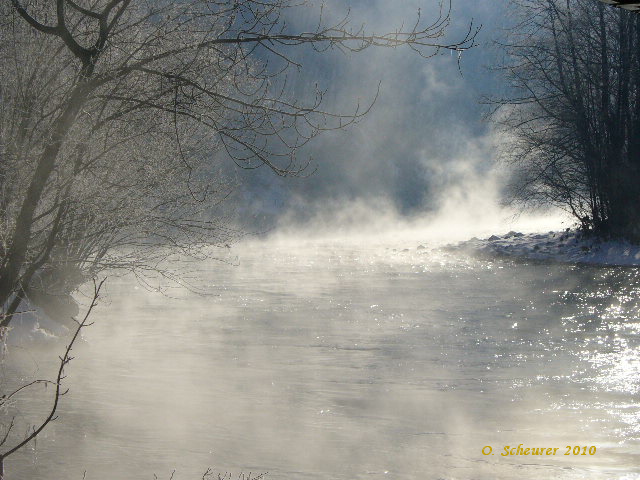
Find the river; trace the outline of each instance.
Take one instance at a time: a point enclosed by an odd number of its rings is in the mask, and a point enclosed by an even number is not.
[[[129,277],[109,279],[106,300],[99,306],[67,372],[70,391],[63,399],[58,420],[45,431],[36,446],[7,459],[7,479],[154,479],[200,479],[207,466],[222,474],[263,473],[272,480],[437,479],[640,479],[640,274],[637,270],[474,258],[461,253],[383,245],[366,247],[327,242],[301,245],[256,242],[237,249],[238,261],[188,263],[189,277],[199,292],[177,287],[153,294]],[[20,359],[22,376],[50,374],[63,343],[36,352],[10,347],[10,358]],[[48,392],[41,392],[21,407],[20,421],[34,422]],[[558,448],[556,455],[534,456],[500,455],[516,446]],[[580,455],[564,455],[568,447],[578,446]]]

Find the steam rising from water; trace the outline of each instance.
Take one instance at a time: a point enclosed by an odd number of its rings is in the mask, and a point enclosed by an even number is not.
[[[389,240],[429,242],[453,241],[515,230],[527,231],[565,228],[572,223],[560,212],[521,216],[517,210],[501,206],[501,192],[509,175],[506,165],[496,163],[496,155],[502,140],[483,119],[486,107],[478,104],[482,96],[500,92],[503,87],[499,74],[487,70],[487,66],[495,65],[497,56],[492,44],[508,21],[503,14],[506,1],[480,0],[475,2],[453,2],[452,23],[447,31],[447,39],[454,41],[465,36],[471,21],[483,27],[477,38],[477,47],[463,54],[461,60],[447,53],[426,60],[401,49],[372,49],[356,54],[345,54],[330,50],[320,55],[304,50],[298,59],[304,66],[292,89],[296,97],[305,96],[314,82],[327,91],[325,106],[326,110],[343,112],[370,103],[381,81],[380,93],[370,113],[355,126],[342,131],[326,132],[299,152],[301,157],[309,156],[316,171],[307,179],[279,179],[266,171],[250,172],[243,176],[240,217],[249,230],[269,230],[279,238],[338,238],[342,241]],[[406,1],[369,0],[350,2],[352,19],[370,31],[380,31],[412,22],[419,8],[424,22],[437,16],[437,1]],[[327,22],[340,19],[348,11],[344,2],[330,0],[323,11]],[[290,20],[297,28],[304,28],[313,24],[319,10],[307,9]]]
[[[313,206],[299,195],[293,201],[293,205],[304,205],[305,209],[292,207],[281,216],[271,238],[291,242],[323,239],[327,241],[350,242],[363,245],[368,244],[392,243],[401,248],[414,246],[416,242],[433,246],[469,239],[474,236],[480,237],[504,233],[513,230],[525,232],[556,230],[573,225],[571,219],[562,211],[523,212],[516,207],[505,206],[500,196],[505,179],[505,172],[490,161],[498,140],[492,134],[478,139],[464,141],[465,150],[445,163],[432,165],[433,176],[443,181],[437,195],[433,194],[433,200],[430,210],[411,213],[402,212],[392,198],[382,195],[367,198],[318,200]]]
[[[324,107],[330,111],[347,112],[359,105],[369,105],[381,81],[380,93],[370,113],[354,127],[341,131],[324,133],[299,152],[301,158],[311,157],[314,174],[305,179],[279,179],[267,171],[250,172],[242,176],[244,186],[239,196],[244,205],[240,216],[267,216],[261,226],[285,226],[313,223],[318,226],[327,225],[336,216],[341,229],[354,224],[354,214],[366,215],[355,230],[374,221],[376,225],[384,221],[423,218],[439,210],[459,218],[457,230],[469,223],[480,224],[478,211],[487,222],[496,213],[495,202],[503,178],[493,170],[495,158],[495,138],[488,123],[482,120],[486,108],[478,104],[482,95],[494,93],[502,88],[500,77],[484,68],[497,62],[491,45],[504,21],[504,1],[480,0],[472,2],[453,1],[452,22],[446,37],[452,41],[464,37],[471,21],[483,27],[477,39],[478,47],[464,53],[461,60],[447,53],[426,60],[402,49],[372,49],[356,54],[345,54],[331,50],[320,55],[303,50],[298,59],[304,66],[299,76],[292,76],[292,90],[297,98],[310,93],[309,86],[316,82],[327,91]],[[354,24],[363,23],[368,31],[384,31],[414,22],[419,8],[425,24],[437,16],[437,1],[406,1],[368,0],[349,2]],[[323,12],[328,21],[341,18],[348,11],[345,2],[330,1]],[[302,29],[314,24],[318,10],[306,9],[290,20]],[[509,217],[514,212],[499,212],[501,218]],[[471,212],[469,216],[460,215],[458,208]]]

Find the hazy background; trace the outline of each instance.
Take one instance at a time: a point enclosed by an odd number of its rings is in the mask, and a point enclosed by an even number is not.
[[[489,69],[498,63],[500,54],[494,43],[509,22],[505,0],[454,0],[447,40],[454,42],[463,39],[471,24],[482,27],[476,38],[477,47],[463,53],[459,63],[456,53],[446,52],[426,60],[407,49],[375,49],[349,54],[330,50],[322,54],[298,49],[296,58],[304,67],[298,72],[292,70],[289,79],[291,92],[298,96],[314,94],[314,82],[326,91],[325,106],[329,111],[350,112],[359,104],[366,105],[374,98],[379,84],[381,89],[372,111],[356,125],[343,130],[323,133],[300,152],[300,158],[311,157],[313,174],[305,178],[279,178],[266,168],[237,174],[241,185],[236,194],[237,214],[246,225],[260,229],[313,223],[340,224],[387,222],[389,218],[428,222],[443,212],[447,218],[458,217],[457,223],[484,222],[511,217],[514,212],[497,209],[501,187],[507,175],[504,165],[496,165],[495,160],[498,139],[484,116],[489,107],[480,103],[483,96],[498,94],[505,88],[499,73]],[[386,32],[414,22],[419,8],[425,20],[437,17],[438,2],[434,0],[405,0],[390,2],[386,0],[325,1],[324,18],[341,18],[349,11],[354,25],[364,24],[368,31]],[[289,19],[294,28],[312,28],[318,17],[319,4],[313,8],[303,8]]]

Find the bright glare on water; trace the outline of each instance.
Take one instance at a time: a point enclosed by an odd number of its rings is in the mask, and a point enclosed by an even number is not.
[[[542,479],[640,479],[640,275],[636,269],[559,265],[469,258],[458,252],[438,253],[425,249],[361,248],[327,243],[302,247],[257,243],[238,249],[238,265],[215,262],[189,264],[190,278],[205,295],[174,288],[162,294],[148,292],[130,278],[112,278],[107,285],[108,301],[100,306],[69,369],[60,417],[39,440],[37,446],[7,461],[8,479],[82,479],[86,469],[86,479],[169,479],[199,479],[208,466],[219,472],[269,472],[268,479]],[[62,345],[37,353],[10,346],[10,360],[20,363],[23,375],[50,375]],[[501,456],[505,446],[558,447],[556,456]],[[32,404],[21,404],[21,428],[36,421],[41,402],[36,394]],[[596,447],[595,455],[564,456],[568,446]],[[492,446],[494,455],[482,455],[484,446]]]

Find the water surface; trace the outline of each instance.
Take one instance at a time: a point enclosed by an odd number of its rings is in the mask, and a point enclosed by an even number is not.
[[[199,479],[208,466],[220,472],[269,472],[270,479],[572,479],[640,478],[640,335],[639,304],[640,276],[637,270],[476,259],[460,254],[388,247],[360,247],[327,243],[302,246],[257,243],[238,250],[238,265],[207,261],[190,265],[192,282],[207,295],[174,288],[151,294],[130,278],[114,278],[108,285],[109,302],[100,306],[65,380],[71,390],[62,403],[59,417],[34,448],[8,460],[9,478],[64,479],[126,479],[170,478]],[[50,352],[21,352],[22,374],[43,375],[55,366]],[[559,448],[556,457],[501,457],[504,445]],[[563,456],[567,446],[596,446],[596,455]],[[22,407],[21,421],[28,422],[41,405],[35,396],[32,405]],[[483,446],[492,446],[494,455],[482,455]]]

